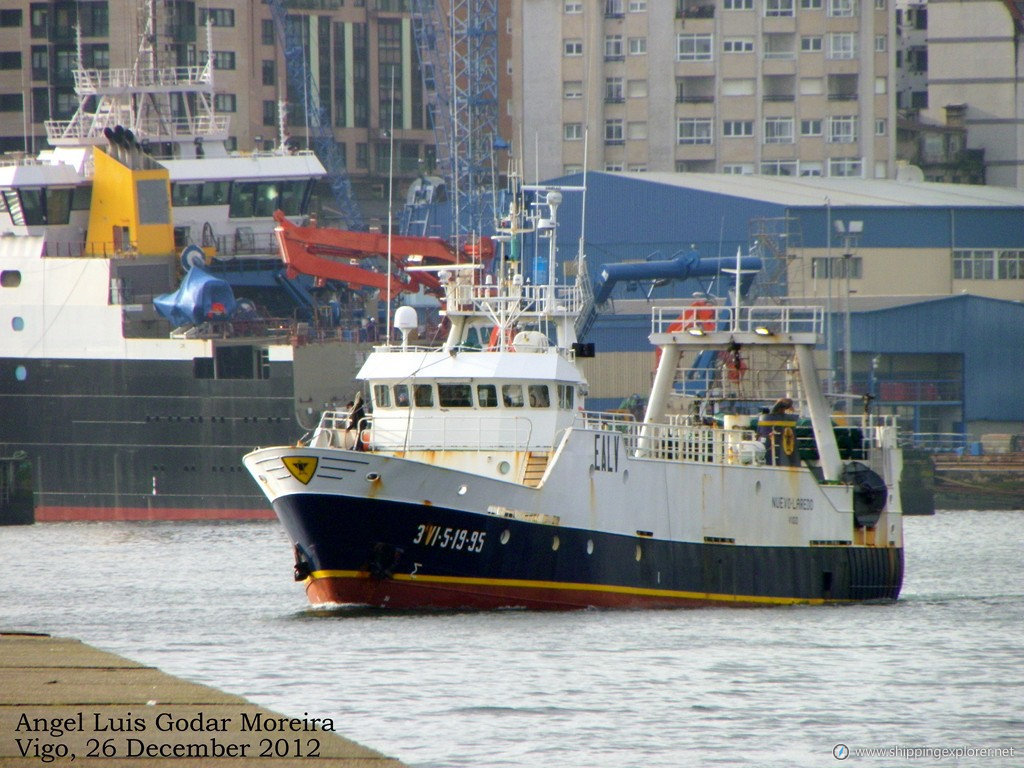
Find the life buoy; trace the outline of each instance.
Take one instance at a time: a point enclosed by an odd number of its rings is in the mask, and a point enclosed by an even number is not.
[[[367,451],[369,450],[371,439],[371,435],[370,430],[366,429],[360,431],[359,439],[358,450]]]
[[[697,299],[689,307],[683,310],[676,320],[667,327],[666,332],[670,334],[680,332],[692,327],[699,327],[706,332],[715,331],[715,309],[712,303],[704,299]],[[654,355],[654,369],[656,370],[660,361],[662,351],[660,347],[656,347]]]

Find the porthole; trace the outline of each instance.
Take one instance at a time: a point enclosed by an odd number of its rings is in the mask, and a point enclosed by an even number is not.
[[[14,316],[11,321],[11,325],[13,330],[17,332],[23,331],[25,326],[24,319],[20,316]]]
[[[635,559],[638,563],[642,560],[643,552],[641,545],[637,543],[635,550]]]
[[[507,529],[505,529],[500,536],[500,541],[502,545],[507,544],[510,539],[510,531]]]
[[[760,493],[761,489],[761,481],[759,480],[755,482],[755,493]]]
[[[461,485],[458,490],[458,495],[462,496],[466,494],[468,489],[466,485]]]
[[[511,468],[510,462],[502,460],[498,465],[498,470],[500,474],[508,474]]]
[[[18,365],[15,369],[15,377],[17,381],[26,381],[28,374],[27,368],[23,365]]]
[[[4,270],[0,272],[0,287],[9,288],[14,288],[19,286],[21,282],[21,273],[17,270]]]
[[[559,549],[560,543],[559,537],[557,535],[552,538],[552,551],[556,551]]]
[[[588,555],[592,554],[594,549],[594,544],[592,539],[588,539],[586,548],[587,552]]]

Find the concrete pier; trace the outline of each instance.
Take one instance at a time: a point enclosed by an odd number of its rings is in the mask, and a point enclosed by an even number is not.
[[[403,764],[337,735],[333,730],[345,724],[331,720],[330,713],[312,711],[304,718],[289,718],[254,705],[245,699],[181,679],[71,639],[40,635],[0,633],[0,768],[79,765],[92,766],[195,768],[214,765],[220,768],[301,766],[305,768],[403,768]]]

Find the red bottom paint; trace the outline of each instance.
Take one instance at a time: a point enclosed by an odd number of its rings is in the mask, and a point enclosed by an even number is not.
[[[534,587],[502,585],[442,583],[410,580],[375,579],[368,575],[350,578],[320,577],[307,582],[306,594],[313,605],[332,604],[350,604],[395,609],[463,609],[490,610],[504,608],[521,608],[533,610],[567,610],[591,608],[663,608],[696,607],[714,605],[744,606],[765,605],[762,601],[744,601],[740,598],[723,600],[719,599],[665,595],[639,594],[593,588],[561,588],[547,585]]]
[[[234,520],[255,520],[272,519],[276,517],[272,510],[236,509],[159,508],[135,507],[120,507],[44,506],[35,508],[35,522],[98,521],[139,521]]]

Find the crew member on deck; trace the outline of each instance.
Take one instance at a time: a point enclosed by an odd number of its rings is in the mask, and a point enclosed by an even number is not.
[[[360,423],[365,416],[365,409],[361,391],[359,391],[348,405],[348,416],[345,429],[345,438],[344,445],[349,446],[349,436],[350,432],[355,431],[355,437],[353,445],[355,450],[361,450],[360,431]]]

